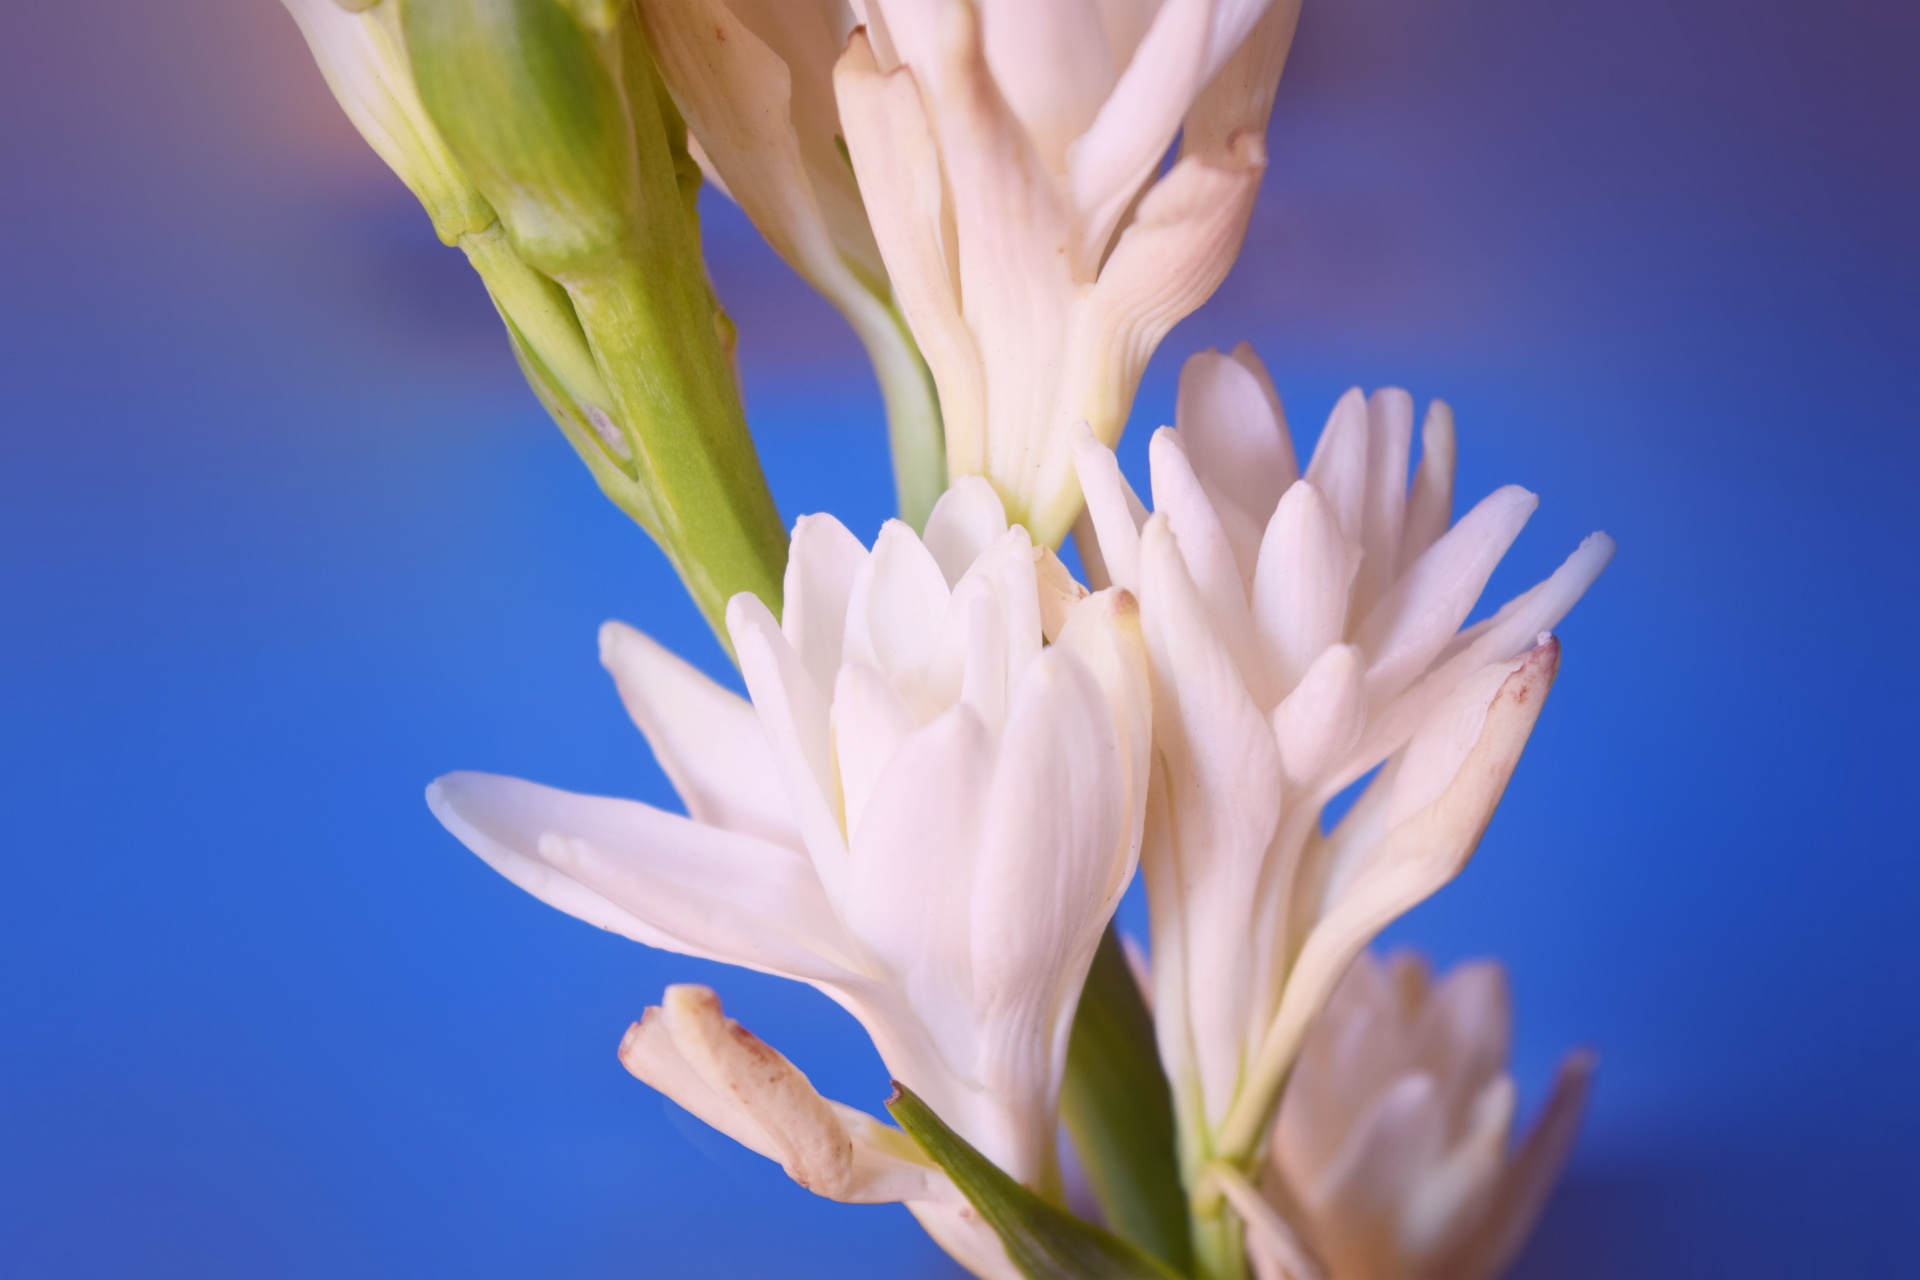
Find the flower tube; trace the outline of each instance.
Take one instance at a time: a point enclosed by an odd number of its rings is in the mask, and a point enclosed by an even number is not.
[[[1238,253],[1266,160],[1261,140],[1298,11],[1298,0],[1170,0],[1133,4],[942,0],[865,0],[863,20],[835,69],[840,123],[881,256],[940,394],[949,474],[986,476],[1041,545],[1056,545],[1081,510],[1069,446],[1072,424],[1087,421],[1104,444],[1118,440],[1144,365],[1169,328],[1213,293]],[[1177,134],[1181,156],[1163,176],[1155,176]]]
[[[1154,516],[1131,494],[1110,452],[1082,430],[1075,453],[1106,575],[1139,596],[1155,691],[1155,761],[1143,858],[1149,898],[1156,1035],[1174,1095],[1186,1177],[1199,1188],[1214,1161],[1246,1170],[1269,1127],[1280,1091],[1308,1029],[1346,967],[1380,929],[1458,874],[1490,819],[1558,669],[1559,644],[1548,634],[1606,565],[1613,544],[1595,533],[1552,576],[1473,627],[1460,628],[1536,500],[1510,485],[1451,524],[1454,441],[1450,412],[1436,403],[1423,428],[1423,458],[1408,488],[1413,402],[1402,392],[1350,393],[1339,403],[1302,477],[1271,382],[1248,349],[1193,357],[1182,373],[1176,427],[1159,431],[1151,446]],[[1321,832],[1320,811],[1335,795],[1377,768],[1379,772],[1332,831]]]
[[[1056,1109],[1070,1024],[1095,946],[1138,860],[1151,701],[1134,599],[1122,590],[1088,595],[1006,515],[990,486],[972,478],[946,493],[921,536],[892,520],[869,552],[832,517],[804,517],[795,528],[780,623],[750,594],[734,598],[728,620],[750,703],[619,623],[602,630],[602,660],[689,812],[683,817],[629,801],[576,795],[508,778],[460,773],[436,781],[428,802],[445,826],[504,875],[557,908],[644,943],[792,977],[820,988],[860,1019],[890,1070],[979,1151],[1031,1188],[1055,1189]]]

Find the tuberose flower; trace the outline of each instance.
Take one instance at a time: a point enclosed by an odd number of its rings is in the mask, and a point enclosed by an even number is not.
[[[870,353],[888,409],[902,516],[918,528],[944,487],[945,463],[938,406],[924,365],[901,316],[845,150],[831,75],[856,19],[848,0],[641,0],[640,6],[660,72],[689,128],[692,152],[711,181],[736,202],[787,263],[840,310]]]
[[[863,19],[835,71],[841,125],[882,258],[939,390],[950,474],[987,476],[1041,545],[1057,544],[1081,508],[1068,448],[1071,425],[1085,421],[1106,444],[1118,439],[1146,361],[1170,327],[1211,295],[1237,255],[1265,163],[1262,137],[1298,11],[1298,0],[1156,0],[1059,4],[987,0],[864,0]],[[1177,134],[1181,157],[1162,178],[1155,174]]]
[[[558,908],[647,944],[808,981],[850,1010],[871,1035],[889,1069],[973,1145],[1016,1177],[1040,1187],[1053,1181],[1057,1099],[1071,1018],[1099,937],[1137,863],[1151,707],[1135,605],[1121,590],[1086,596],[1049,552],[1008,521],[990,486],[973,478],[946,493],[920,536],[893,520],[869,551],[830,516],[802,517],[793,535],[781,623],[751,594],[734,598],[727,618],[751,704],[627,627],[608,623],[600,647],[626,705],[688,809],[685,817],[630,801],[577,795],[499,776],[451,774],[429,788],[429,805],[448,829],[508,878]]]
[[[1587,1051],[1568,1054],[1537,1121],[1517,1146],[1513,1142],[1517,1090],[1507,1070],[1513,1014],[1504,969],[1493,961],[1461,964],[1437,982],[1423,957],[1401,952],[1382,962],[1369,952],[1356,959],[1309,1035],[1282,1102],[1263,1186],[1295,1217],[1332,1280],[1494,1280],[1511,1263],[1533,1228],[1578,1133],[1595,1061]],[[1258,1233],[1249,1236],[1260,1280],[1298,1280],[1282,1260],[1268,1254]]]
[[[1106,449],[1083,430],[1074,450],[1106,574],[1139,596],[1155,691],[1153,776],[1142,861],[1148,888],[1157,1036],[1175,1095],[1190,1177],[1208,1160],[1248,1161],[1266,1132],[1279,1090],[1307,1029],[1348,964],[1383,926],[1451,879],[1470,856],[1517,761],[1558,667],[1559,645],[1548,634],[1610,559],[1612,540],[1594,533],[1553,575],[1476,625],[1460,628],[1537,500],[1509,485],[1451,524],[1454,441],[1450,412],[1437,402],[1425,420],[1422,460],[1408,488],[1413,402],[1400,390],[1342,398],[1301,478],[1279,401],[1257,359],[1244,348],[1195,356],[1182,371],[1175,429],[1162,428],[1150,446],[1155,514],[1149,520]],[[1319,813],[1331,798],[1378,766],[1379,772],[1333,831],[1322,834]]]

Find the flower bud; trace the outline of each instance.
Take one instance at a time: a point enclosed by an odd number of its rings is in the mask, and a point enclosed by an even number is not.
[[[595,266],[633,241],[641,202],[641,158],[622,74],[622,46],[638,34],[601,5],[543,0],[406,0],[401,23],[418,92],[448,146],[498,213],[517,252],[530,266],[557,277]],[[660,162],[672,163],[662,148]]]

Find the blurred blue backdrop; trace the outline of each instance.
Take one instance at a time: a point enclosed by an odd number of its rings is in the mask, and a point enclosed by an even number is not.
[[[74,0],[13,7],[0,48],[0,787],[8,831],[0,906],[0,1273],[10,1277],[951,1275],[903,1212],[827,1204],[675,1115],[614,1062],[620,1031],[671,980],[704,980],[833,1096],[877,1106],[885,1077],[851,1022],[810,991],[641,949],[573,922],[514,890],[437,829],[419,798],[431,776],[463,766],[664,801],[669,793],[594,660],[596,624],[619,616],[718,669],[720,655],[647,540],[606,503],[520,384],[480,288],[340,119],[283,12],[262,0]],[[1346,384],[1396,382],[1459,411],[1465,497],[1517,480],[1545,503],[1494,587],[1496,598],[1540,576],[1593,527],[1616,534],[1622,555],[1563,630],[1568,659],[1550,710],[1473,867],[1394,932],[1447,958],[1494,953],[1512,965],[1529,1097],[1570,1045],[1598,1045],[1604,1069],[1587,1136],[1520,1274],[1539,1279],[1920,1275],[1920,851],[1915,796],[1916,373],[1920,373],[1920,24],[1905,1],[1632,0],[1589,6],[1511,0],[1310,0],[1272,129],[1269,185],[1239,274],[1167,343],[1148,375],[1123,455],[1137,476],[1185,353],[1250,337],[1271,364],[1307,437]],[[711,205],[710,242],[718,284],[741,324],[750,405],[784,511],[831,509],[869,535],[886,513],[878,403],[853,342],[724,205]]]

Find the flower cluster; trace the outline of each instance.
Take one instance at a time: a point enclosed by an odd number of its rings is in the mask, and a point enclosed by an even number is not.
[[[1570,1056],[1541,1118],[1516,1146],[1505,977],[1489,962],[1434,980],[1420,961],[1368,953],[1382,929],[1461,871],[1491,820],[1561,665],[1556,627],[1608,563],[1612,541],[1594,533],[1547,579],[1470,624],[1486,585],[1537,504],[1523,488],[1499,488],[1454,520],[1454,422],[1437,401],[1419,426],[1405,391],[1349,392],[1334,408],[1303,471],[1272,378],[1248,347],[1193,356],[1181,373],[1175,423],[1152,437],[1144,503],[1112,453],[1146,362],[1171,326],[1214,291],[1237,255],[1266,165],[1262,137],[1299,8],[1284,0],[286,0],[347,112],[485,279],[528,379],[608,494],[655,535],[736,662],[745,697],[622,623],[601,629],[600,657],[686,812],[487,775],[449,774],[427,790],[433,814],[496,871],[555,908],[644,944],[807,982],[857,1018],[895,1081],[894,1123],[821,1096],[795,1065],[726,1016],[713,990],[675,985],[625,1033],[619,1059],[635,1077],[836,1201],[904,1203],[951,1254],[979,1276],[1187,1275],[1214,1280],[1492,1280],[1522,1243],[1577,1133],[1592,1059]],[[841,311],[870,353],[888,410],[900,512],[869,545],[824,513],[781,526],[759,471],[732,373],[733,331],[706,281],[694,197],[702,175],[733,199],[787,261]],[[1139,871],[1151,930],[1130,977],[1112,916]],[[1105,1222],[1070,1214],[1060,1149],[1065,1125]],[[1073,528],[1084,582],[1054,551]]]

